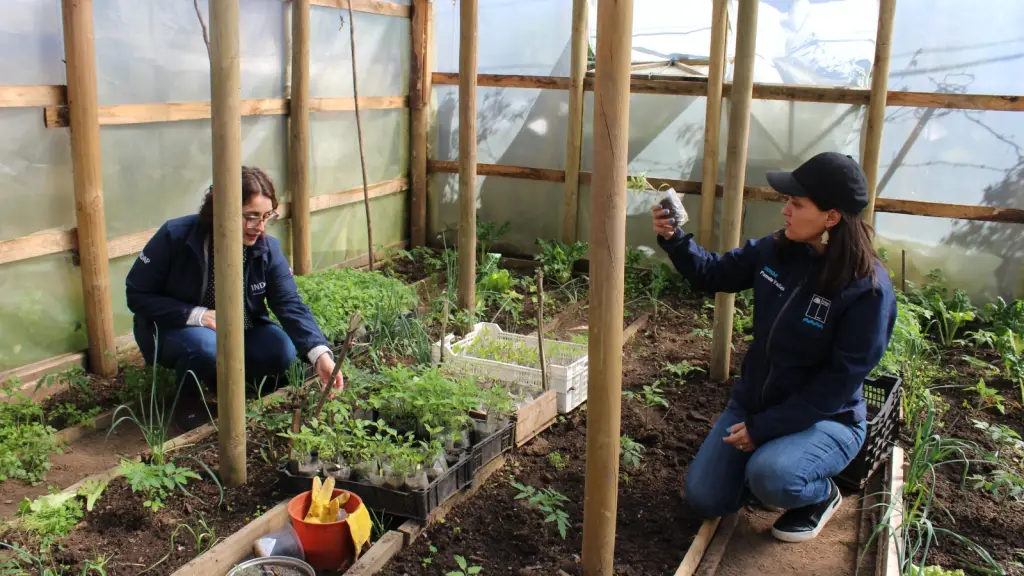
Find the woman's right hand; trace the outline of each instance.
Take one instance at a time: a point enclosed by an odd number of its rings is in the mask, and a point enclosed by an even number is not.
[[[660,204],[656,204],[651,210],[653,223],[653,227],[654,231],[666,240],[671,239],[675,231],[676,226],[671,216],[669,210],[662,208]]]
[[[215,310],[208,310],[203,313],[201,321],[203,326],[215,331],[216,329]]]

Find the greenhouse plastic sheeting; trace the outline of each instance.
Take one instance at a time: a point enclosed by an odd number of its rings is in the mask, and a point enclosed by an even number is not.
[[[107,105],[210,101],[209,56],[192,1],[94,0],[94,13],[99,104]],[[113,238],[156,228],[169,218],[195,213],[212,180],[210,120],[101,127],[100,133],[107,236]],[[86,347],[80,273],[67,253],[0,265],[0,371]],[[42,109],[0,109],[0,128],[8,137],[0,147],[0,200],[17,208],[0,215],[0,241],[45,231],[68,230],[75,226],[69,130],[44,128]],[[0,86],[65,84],[60,3],[31,0],[0,0]],[[243,0],[240,28],[242,98],[283,98],[286,85],[286,3],[275,0]],[[356,12],[356,36],[361,96],[406,96],[411,55],[410,20]],[[311,193],[315,195],[354,188],[361,184],[354,114],[347,111],[311,115]],[[311,11],[311,97],[351,97],[351,54],[346,11],[316,6]],[[369,184],[405,176],[408,162],[408,110],[376,110],[363,113]],[[314,267],[324,267],[365,254],[365,220],[362,203],[317,212],[313,218]],[[242,164],[264,167],[275,183],[280,201],[288,201],[286,116],[251,116],[242,118]],[[395,244],[403,238],[406,193],[400,193],[372,201],[378,244]],[[124,279],[137,255],[111,260],[111,281],[116,333],[130,334],[132,320],[124,299]],[[274,224],[269,231],[290,252],[289,220]],[[204,21],[209,22],[208,1],[198,2]]]

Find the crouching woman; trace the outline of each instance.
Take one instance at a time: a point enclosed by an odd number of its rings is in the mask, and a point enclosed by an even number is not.
[[[126,280],[127,305],[134,314],[134,337],[147,364],[156,363],[175,370],[180,394],[174,420],[180,429],[189,430],[199,425],[206,412],[189,370],[211,390],[216,390],[216,285],[213,237],[213,191],[212,186],[206,194],[198,214],[166,221],[148,242],[131,269]],[[315,367],[321,381],[327,382],[336,364],[329,345],[308,308],[299,296],[290,267],[277,240],[265,233],[266,226],[276,219],[278,202],[272,181],[260,168],[242,167],[242,237],[237,245],[243,252],[243,294],[245,373],[247,381],[258,382],[264,377],[275,380],[286,371],[299,353]],[[332,382],[336,389],[344,384],[339,373]],[[281,324],[271,321],[267,305]]]
[[[728,403],[690,465],[685,484],[686,501],[707,518],[728,515],[750,502],[785,511],[773,525],[773,535],[782,541],[801,542],[816,537],[842,501],[834,478],[854,459],[865,440],[866,410],[861,384],[884,355],[897,313],[895,295],[887,272],[872,246],[871,230],[860,216],[868,201],[865,176],[855,161],[839,153],[821,153],[791,172],[768,172],[769,185],[785,196],[785,228],[722,255],[705,251],[677,226],[663,206],[653,208],[654,229],[676,269],[697,288],[710,292],[734,293],[753,288],[754,301],[754,334]]]

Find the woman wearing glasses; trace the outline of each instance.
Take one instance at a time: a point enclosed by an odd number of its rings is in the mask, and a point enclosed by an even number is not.
[[[169,220],[152,237],[138,257],[126,279],[127,305],[134,314],[134,335],[146,362],[153,364],[155,348],[159,350],[158,364],[175,369],[180,392],[175,418],[178,427],[186,431],[201,425],[206,412],[189,370],[213,391],[216,387],[216,319],[213,234],[213,187],[206,194],[198,214]],[[297,290],[290,267],[276,239],[265,234],[265,225],[276,220],[278,203],[271,179],[260,168],[242,167],[243,269],[245,352],[245,373],[247,381],[258,382],[265,376],[271,381],[286,371],[299,353],[311,363],[322,381],[329,380],[335,364],[329,345]],[[344,386],[339,373],[333,383],[335,389]],[[280,326],[269,318],[268,305],[279,321]]]

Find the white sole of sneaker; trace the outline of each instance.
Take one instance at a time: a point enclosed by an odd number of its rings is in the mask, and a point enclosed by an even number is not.
[[[795,533],[777,531],[773,526],[772,535],[778,540],[791,543],[799,543],[808,541],[816,538],[827,524],[834,512],[841,506],[842,500],[842,496],[840,492],[838,497],[834,503],[828,508],[824,512],[821,520],[813,531]]]

